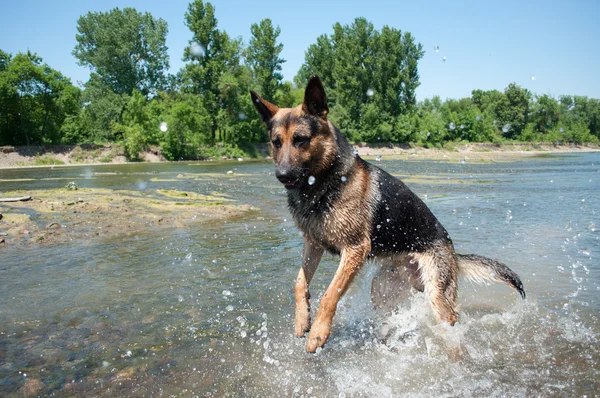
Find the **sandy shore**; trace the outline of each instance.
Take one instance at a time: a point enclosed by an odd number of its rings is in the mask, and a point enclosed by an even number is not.
[[[600,151],[600,146],[594,145],[557,145],[546,143],[541,144],[521,143],[517,144],[458,144],[449,149],[431,149],[420,147],[383,144],[379,145],[369,144],[360,144],[356,145],[359,154],[367,159],[380,156],[389,159],[421,160],[426,159],[445,161],[459,161],[463,159],[470,161],[493,161],[512,160],[552,153],[593,152]],[[121,147],[116,145],[93,145],[75,146],[61,145],[59,146],[0,147],[0,169],[21,167],[102,164],[121,164],[128,163]],[[166,161],[158,148],[153,148],[140,154],[140,159],[144,162],[162,162]],[[259,144],[257,153],[267,153],[266,144]]]

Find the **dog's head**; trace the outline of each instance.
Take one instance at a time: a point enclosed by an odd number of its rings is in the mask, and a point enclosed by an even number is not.
[[[272,156],[276,166],[276,176],[287,189],[297,189],[307,184],[312,185],[321,173],[332,164],[336,151],[336,141],[334,129],[327,120],[328,108],[323,85],[318,77],[314,75],[306,86],[303,104],[293,108],[281,108],[263,99],[255,91],[250,92],[255,107],[268,129]]]

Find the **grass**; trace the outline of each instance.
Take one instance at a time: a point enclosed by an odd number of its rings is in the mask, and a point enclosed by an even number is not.
[[[58,159],[54,158],[50,156],[45,156],[41,157],[36,155],[35,160],[33,164],[37,166],[59,165],[63,165],[66,164],[62,161]]]

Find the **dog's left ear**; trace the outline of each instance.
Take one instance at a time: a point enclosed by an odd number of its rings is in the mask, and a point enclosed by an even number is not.
[[[309,81],[306,87],[303,106],[304,111],[327,120],[328,109],[325,91],[322,83],[319,77],[315,75]]]
[[[263,99],[255,92],[251,90],[250,92],[253,104],[261,117],[261,118],[264,123],[268,123],[277,112],[279,109],[277,106]]]

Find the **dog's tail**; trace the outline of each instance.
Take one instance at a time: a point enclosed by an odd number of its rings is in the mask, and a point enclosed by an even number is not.
[[[491,280],[505,283],[517,290],[524,300],[526,296],[522,282],[517,274],[504,264],[494,260],[482,256],[471,254],[457,254],[459,273],[471,280],[480,283],[486,280]]]

